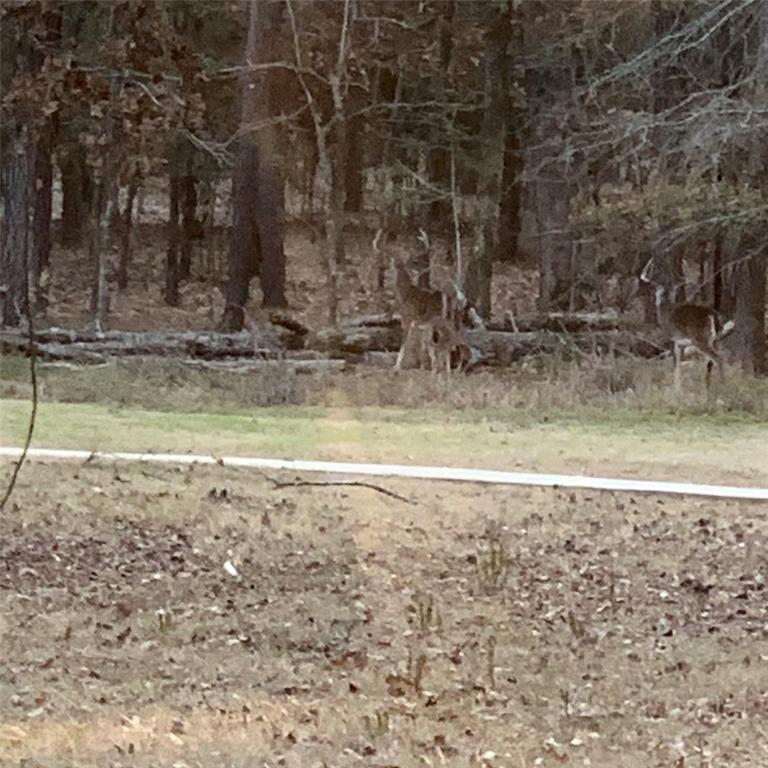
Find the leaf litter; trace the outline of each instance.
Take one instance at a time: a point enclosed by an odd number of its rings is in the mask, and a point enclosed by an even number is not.
[[[1,678],[0,762],[29,760],[28,765],[200,766],[419,765],[764,766],[768,761],[768,609],[765,506],[745,503],[586,494],[391,481],[392,489],[415,501],[413,508],[360,488],[298,487],[285,491],[244,470],[199,467],[181,483],[171,467],[148,476],[137,469],[45,465],[19,485],[15,517],[3,519],[0,542]]]

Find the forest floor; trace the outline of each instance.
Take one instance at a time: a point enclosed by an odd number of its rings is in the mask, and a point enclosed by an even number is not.
[[[109,328],[130,331],[153,330],[201,330],[215,328],[223,313],[224,299],[216,284],[226,278],[226,242],[219,234],[205,245],[196,244],[193,256],[193,278],[181,284],[179,307],[169,307],[163,300],[165,227],[154,224],[144,224],[135,228],[135,242],[128,289],[121,291],[111,284]],[[322,241],[313,241],[305,228],[291,226],[286,235],[286,291],[291,315],[312,329],[328,326],[327,308],[329,304],[323,265]],[[83,249],[69,249],[54,245],[48,278],[49,310],[37,321],[40,328],[50,325],[68,328],[84,328],[93,323],[90,296],[93,270]],[[387,258],[386,288],[382,291],[377,286],[378,270],[372,247],[373,231],[350,231],[347,237],[347,260],[338,272],[339,317],[343,319],[361,314],[385,312],[394,309],[393,279]],[[535,270],[511,265],[497,265],[492,288],[496,319],[501,319],[505,311],[530,312],[534,310],[538,276]],[[416,253],[419,246],[415,238],[392,246],[388,254],[395,250],[405,255]],[[252,281],[250,307],[257,311],[261,300],[258,278]],[[448,274],[436,266],[436,280]],[[440,245],[435,243],[435,253],[442,252]]]

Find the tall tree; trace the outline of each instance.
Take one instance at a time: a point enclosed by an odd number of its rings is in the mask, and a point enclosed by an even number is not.
[[[241,90],[241,126],[233,178],[233,221],[229,254],[229,274],[225,292],[226,305],[220,326],[227,330],[238,330],[243,327],[245,306],[248,300],[250,278],[256,274],[261,274],[263,306],[286,306],[285,287],[285,258],[283,240],[284,187],[276,150],[270,92],[272,78],[268,70],[259,69],[257,65],[273,61],[272,46],[281,25],[282,3],[261,3],[251,0]]]
[[[746,256],[737,270],[736,330],[743,367],[757,375],[768,375],[768,351],[766,347],[766,316],[767,308],[766,281],[768,277],[768,229],[765,225],[768,209],[768,143],[765,136],[755,133],[749,147],[746,175],[754,189],[760,191],[763,207],[763,227],[756,231]],[[762,3],[756,10],[755,26],[756,30],[755,52],[752,82],[752,103],[756,109],[768,114],[768,3]]]
[[[537,231],[537,248],[539,256],[539,308],[543,311],[569,308],[569,287],[573,280],[573,245],[570,221],[570,192],[567,147],[570,110],[567,87],[570,80],[570,60],[561,45],[534,68],[531,64],[541,55],[545,45],[563,34],[562,7],[560,3],[550,5],[539,0],[530,0],[524,4],[524,38],[526,57],[526,93],[532,130],[533,147],[528,150],[526,161],[526,178],[531,187],[531,198],[534,202]]]
[[[19,326],[29,311],[28,272],[31,235],[29,214],[31,207],[30,192],[33,173],[33,156],[28,119],[22,114],[17,114],[5,123],[6,137],[2,162],[2,193],[5,216],[0,254],[0,273],[2,281],[0,285],[0,300],[2,304],[2,324],[9,326]]]

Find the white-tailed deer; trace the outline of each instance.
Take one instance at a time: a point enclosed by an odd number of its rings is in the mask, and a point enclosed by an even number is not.
[[[724,381],[724,370],[722,356],[717,347],[719,341],[732,331],[735,324],[731,321],[723,323],[718,312],[712,306],[690,303],[675,304],[667,300],[669,289],[651,280],[650,275],[653,260],[653,256],[645,266],[639,279],[645,283],[655,286],[655,303],[658,323],[673,345],[674,379],[675,390],[680,392],[682,388],[681,365],[684,350],[691,346],[707,358],[706,379],[707,390],[710,390],[712,369],[716,364],[720,381]]]
[[[412,343],[418,345],[420,367],[424,369],[428,368],[435,374],[443,372],[449,375],[453,367],[462,370],[469,362],[469,348],[464,340],[461,330],[457,330],[452,322],[445,318],[434,318],[427,321],[417,321],[412,324],[409,335]]]
[[[395,294],[400,316],[403,339],[395,367],[399,370],[403,367],[406,355],[421,367],[431,367],[434,371],[437,364],[425,350],[431,349],[433,355],[438,348],[439,367],[445,368],[443,349],[447,345],[448,366],[452,358],[456,367],[464,367],[469,361],[469,350],[461,332],[464,323],[473,327],[483,327],[482,322],[474,308],[469,305],[462,292],[453,286],[445,290],[422,287],[414,283],[404,259],[393,255],[391,259],[394,275]],[[383,230],[378,230],[373,242],[374,251],[379,252]],[[429,239],[424,231],[420,230],[419,241],[429,251]],[[428,339],[434,340],[427,344]]]

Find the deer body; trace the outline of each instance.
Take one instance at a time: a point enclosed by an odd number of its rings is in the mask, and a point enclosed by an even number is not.
[[[668,291],[665,287],[654,282],[650,277],[653,260],[651,257],[640,276],[641,281],[656,286],[655,297],[657,317],[660,325],[673,345],[674,379],[675,390],[680,392],[682,388],[681,367],[683,353],[686,347],[692,347],[699,351],[707,360],[706,379],[707,391],[710,389],[712,368],[717,364],[719,380],[724,381],[723,359],[717,347],[718,342],[734,329],[733,321],[723,324],[718,312],[712,306],[689,303],[676,304],[665,301]]]
[[[393,255],[391,259],[394,273],[395,294],[400,316],[403,339],[395,367],[398,371],[402,368],[406,354],[424,368],[428,366],[433,370],[450,370],[453,360],[462,368],[469,362],[469,350],[462,333],[462,327],[465,322],[473,327],[483,327],[482,321],[476,311],[468,303],[461,291],[455,286],[447,290],[425,288],[413,283],[405,262]],[[373,251],[379,254],[384,230],[379,229],[373,241]],[[419,240],[429,254],[429,240],[426,232],[420,229]]]
[[[420,367],[424,369],[428,368],[435,374],[442,372],[449,374],[456,361],[456,367],[462,369],[469,361],[469,350],[460,331],[457,331],[452,322],[445,318],[434,318],[428,321],[417,321],[411,325],[410,336],[414,343],[418,344],[419,360]]]
[[[722,357],[717,349],[717,343],[723,334],[723,327],[718,314],[713,308],[703,305],[685,303],[671,308],[663,325],[673,343],[674,375],[674,383],[677,391],[681,391],[681,363],[684,349],[689,346],[694,347],[707,358],[706,386],[708,390],[711,384],[711,374],[713,366],[717,364],[719,380],[724,380],[724,373]]]
[[[425,289],[413,284],[407,270],[403,264],[395,261],[395,292],[400,306],[401,324],[405,336],[413,322],[423,321],[442,316],[446,302],[442,291]]]
[[[443,291],[432,289],[425,289],[413,283],[406,267],[394,259],[395,277],[395,292],[399,304],[403,341],[395,366],[398,371],[402,368],[406,352],[410,348],[416,350],[420,367],[426,367],[428,361],[431,369],[435,371],[438,364],[436,353],[440,358],[439,366],[444,368],[442,349],[446,343],[448,328],[453,334],[452,339],[457,337],[461,319],[452,302]],[[448,353],[448,368],[450,368],[450,347]]]

